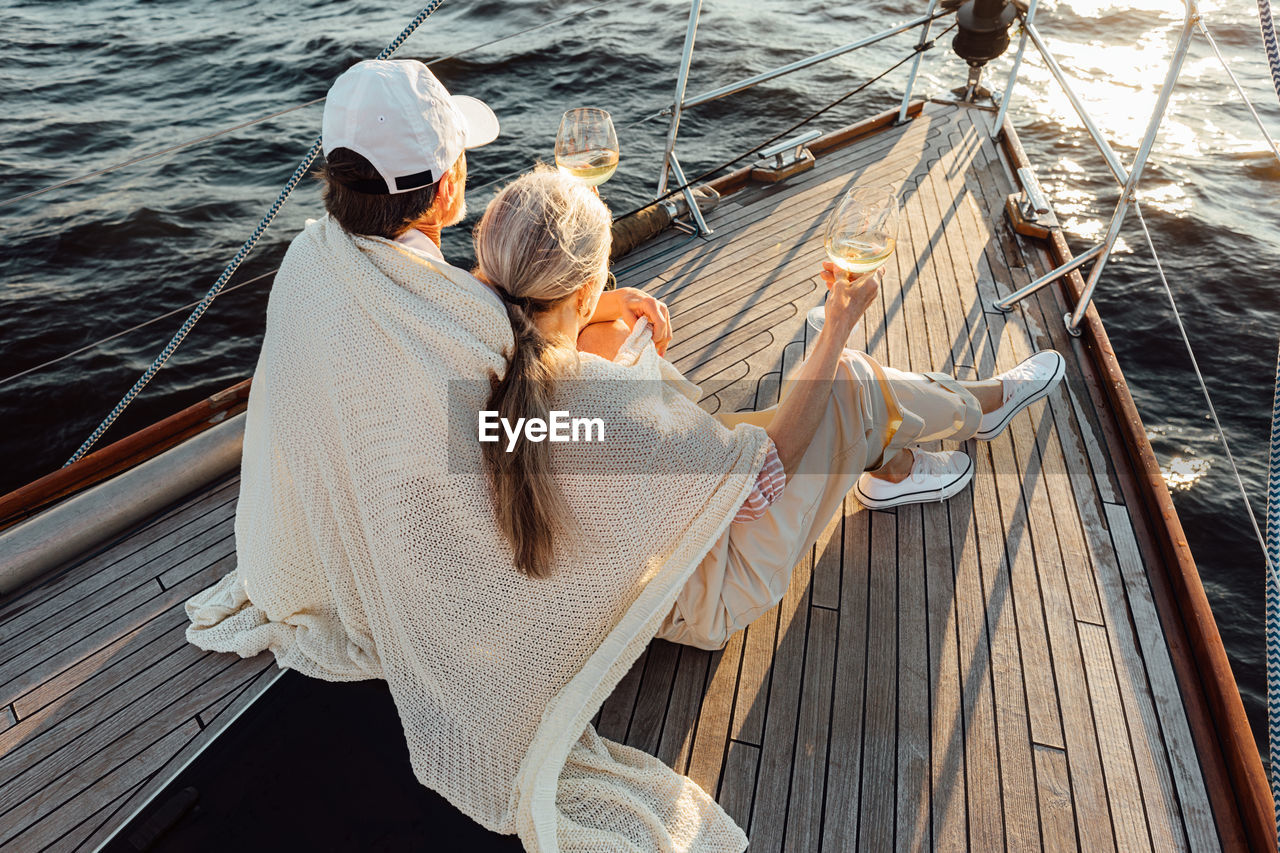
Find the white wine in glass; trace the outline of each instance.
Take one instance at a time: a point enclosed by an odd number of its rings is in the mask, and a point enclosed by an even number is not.
[[[899,204],[896,191],[892,186],[855,186],[848,191],[827,222],[825,237],[825,247],[829,258],[838,268],[855,275],[864,275],[875,271],[885,264],[895,249],[899,215]],[[807,321],[813,328],[820,331],[825,321],[825,304],[810,310]]]
[[[575,177],[594,187],[604,183],[615,173],[619,160],[619,147],[615,130],[609,112],[594,108],[580,108],[566,111],[561,121],[555,144],[555,155],[556,163],[561,172]]]

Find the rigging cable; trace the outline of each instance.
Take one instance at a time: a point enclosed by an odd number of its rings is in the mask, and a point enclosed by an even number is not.
[[[869,79],[825,106],[751,149],[709,169],[680,185],[669,189],[663,194],[640,207],[614,217],[614,221],[634,214],[687,189],[710,177],[720,171],[738,163],[755,153],[775,143],[869,87],[920,54],[934,47],[935,43],[959,24],[953,23],[948,27],[939,33],[931,40],[917,44],[907,55],[874,77]]]
[[[75,463],[90,449],[165,364],[215,299],[273,221],[281,208],[321,150],[322,139],[318,136],[267,212],[232,260],[154,361],[108,415],[62,467]],[[382,60],[392,55],[415,30],[442,4],[444,0],[431,0],[398,35],[378,54],[377,59]]]

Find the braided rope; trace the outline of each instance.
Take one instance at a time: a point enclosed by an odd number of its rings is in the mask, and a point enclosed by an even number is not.
[[[1273,572],[1268,572],[1265,596],[1268,747],[1270,756],[1269,779],[1274,802],[1276,824],[1280,827],[1280,754],[1280,583]],[[1270,442],[1266,535],[1266,553],[1271,566],[1280,565],[1280,354],[1277,362]]]
[[[1269,62],[1270,71],[1278,99],[1280,99],[1280,48],[1270,6],[1270,0],[1258,0],[1260,24],[1264,46]]]
[[[1265,603],[1266,635],[1267,709],[1269,768],[1269,781],[1273,798],[1275,823],[1280,830],[1280,584],[1274,572],[1267,572]],[[1270,567],[1280,565],[1280,353],[1277,360],[1270,443],[1266,530],[1266,554]],[[1278,99],[1280,99],[1280,48],[1270,6],[1270,0],[1258,0],[1260,29],[1273,83]]]
[[[213,285],[152,363],[108,415],[63,466],[67,466],[82,458],[148,384],[181,344],[270,226],[281,208],[321,151],[322,139],[318,136],[260,222]],[[375,58],[382,60],[391,56],[418,27],[442,4],[444,0],[431,0],[392,41]]]

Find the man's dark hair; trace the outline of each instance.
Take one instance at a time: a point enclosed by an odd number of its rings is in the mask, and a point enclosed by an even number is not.
[[[424,214],[431,206],[437,194],[438,183],[417,189],[395,194],[362,192],[351,187],[368,181],[376,185],[385,185],[383,178],[366,158],[350,149],[339,147],[330,152],[316,174],[324,183],[323,198],[327,211],[347,231],[354,234],[376,236],[393,239]]]

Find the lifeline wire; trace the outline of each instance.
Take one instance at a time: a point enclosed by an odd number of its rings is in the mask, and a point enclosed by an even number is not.
[[[1272,153],[1280,164],[1280,148],[1268,132],[1255,108],[1218,46],[1202,17],[1199,22],[1199,27],[1235,88],[1244,102]],[[1273,75],[1280,73],[1273,68]],[[1280,78],[1277,78],[1277,85],[1280,86]]]
[[[1173,316],[1189,356],[1196,378],[1199,384],[1211,418],[1225,452],[1237,486],[1243,499],[1247,514],[1263,553],[1267,568],[1273,582],[1280,584],[1280,576],[1267,551],[1266,542],[1249,501],[1249,497],[1209,392],[1173,294],[1144,218],[1140,204],[1134,199],[1134,208],[1143,231],[1172,310]]]
[[[793,125],[745,152],[731,159],[709,169],[682,184],[671,189],[640,207],[614,217],[614,221],[636,213],[689,188],[722,170],[736,164],[757,152],[782,139],[885,77],[890,73],[913,59],[916,55],[932,48],[937,40],[944,36],[959,24],[954,23],[930,40],[916,45],[911,52],[879,74]]]
[[[299,181],[310,167],[321,150],[322,140],[318,136],[265,215],[217,280],[165,347],[134,385],[65,464],[63,468],[77,461],[86,453],[146,386],[177,349],[269,227]],[[444,0],[434,0],[421,10],[391,43],[378,54],[377,59],[382,60],[392,55],[415,30],[442,4]]]
[[[0,379],[1,388],[23,377],[45,369],[71,358],[94,349],[133,332],[192,309],[199,305],[198,301],[171,310],[130,327],[120,330],[93,342],[82,346],[51,359]],[[278,268],[224,288],[223,293],[229,293],[268,278],[278,272]]]

